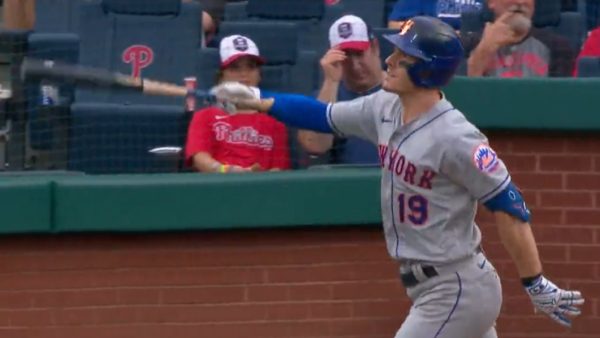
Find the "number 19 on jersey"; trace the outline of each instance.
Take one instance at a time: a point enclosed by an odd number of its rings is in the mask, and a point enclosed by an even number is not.
[[[428,216],[428,200],[421,195],[415,194],[411,195],[411,194],[400,193],[397,198],[398,206],[398,214],[400,222],[404,223],[409,222],[416,226],[421,226],[425,224],[427,220]]]

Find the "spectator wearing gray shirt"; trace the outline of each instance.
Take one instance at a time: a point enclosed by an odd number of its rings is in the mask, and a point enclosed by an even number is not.
[[[495,21],[486,24],[482,33],[470,33],[461,37],[468,55],[467,68],[467,76],[486,76],[510,78],[533,77],[570,77],[573,71],[576,53],[567,39],[546,30],[533,28],[531,22],[534,12],[534,0],[488,0],[488,7],[494,13]]]

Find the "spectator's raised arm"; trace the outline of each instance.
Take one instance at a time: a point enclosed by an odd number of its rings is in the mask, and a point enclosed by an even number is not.
[[[3,5],[3,15],[4,29],[15,30],[29,30],[33,29],[35,20],[35,0],[4,0]]]

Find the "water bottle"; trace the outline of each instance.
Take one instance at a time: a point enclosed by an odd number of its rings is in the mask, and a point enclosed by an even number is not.
[[[185,77],[184,79],[185,87],[188,91],[188,93],[192,93],[187,95],[186,100],[185,98],[186,111],[191,112],[195,112],[196,108],[196,98],[193,94],[193,93],[197,88],[197,81],[196,77]]]

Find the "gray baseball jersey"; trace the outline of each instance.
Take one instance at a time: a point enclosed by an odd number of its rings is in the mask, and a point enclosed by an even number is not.
[[[393,258],[404,261],[437,264],[458,261],[473,254],[481,240],[481,233],[474,221],[478,202],[485,202],[504,189],[510,182],[510,176],[504,164],[488,144],[487,138],[443,97],[434,107],[419,118],[406,124],[402,124],[402,104],[398,95],[381,90],[373,94],[350,101],[330,104],[328,108],[329,123],[334,131],[342,136],[353,135],[370,141],[378,146],[382,169],[381,188],[381,205],[384,231],[389,253]]]

